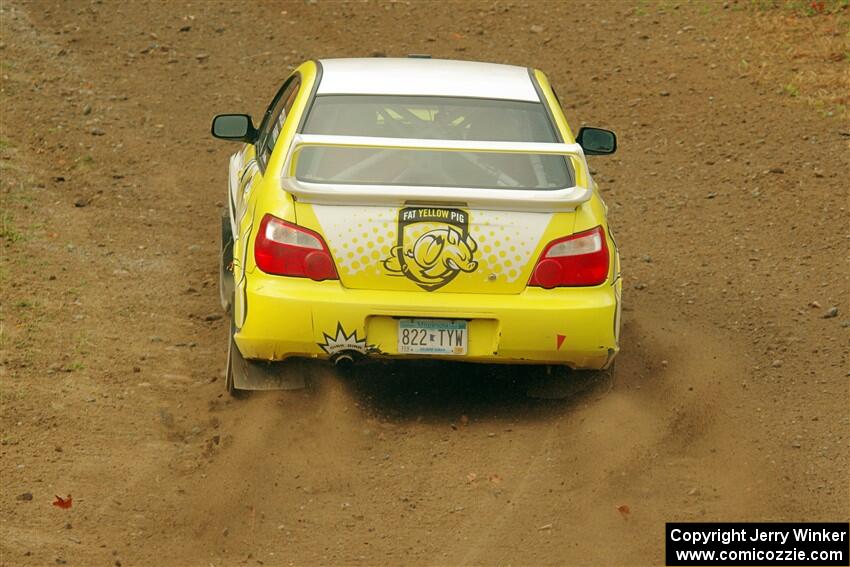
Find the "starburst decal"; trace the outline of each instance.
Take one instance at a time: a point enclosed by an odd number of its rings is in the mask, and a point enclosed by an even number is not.
[[[366,343],[365,339],[358,339],[356,330],[350,334],[346,334],[341,324],[342,323],[338,323],[335,337],[328,335],[327,333],[323,333],[325,339],[325,343],[317,343],[320,348],[327,354],[332,355],[344,351],[354,351],[365,354],[371,349]]]

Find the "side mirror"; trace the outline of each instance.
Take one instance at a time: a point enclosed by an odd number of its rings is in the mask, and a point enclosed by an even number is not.
[[[608,130],[590,127],[584,127],[579,130],[576,141],[583,149],[586,155],[604,155],[613,154],[616,150],[617,146],[617,142],[615,133]]]
[[[212,136],[220,139],[232,141],[239,141],[249,143],[254,143],[258,137],[258,133],[253,124],[251,117],[245,114],[222,114],[214,117],[211,127],[211,132]]]

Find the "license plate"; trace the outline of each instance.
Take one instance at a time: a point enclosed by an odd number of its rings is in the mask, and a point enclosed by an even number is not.
[[[399,319],[398,324],[398,352],[405,354],[463,355],[467,353],[467,342],[468,338],[467,321],[463,320],[433,319]]]

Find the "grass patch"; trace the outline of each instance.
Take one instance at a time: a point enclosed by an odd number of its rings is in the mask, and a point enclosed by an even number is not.
[[[739,45],[740,69],[742,73],[788,97],[804,102],[821,115],[848,118],[850,71],[850,0],[748,0],[735,5],[736,18],[746,18],[748,42]]]
[[[635,8],[635,15],[641,17],[645,16],[649,14],[649,4],[648,0],[640,0]]]
[[[8,387],[0,388],[0,403],[4,404],[8,404],[20,401],[25,398],[25,391],[21,386],[17,386],[14,390]],[[4,437],[3,440],[6,444],[10,444],[8,437]]]
[[[93,157],[89,154],[85,154],[77,158],[74,165],[78,168],[84,168],[89,167],[93,165],[95,161]]]
[[[74,353],[77,355],[87,355],[92,344],[88,337],[85,333],[81,333],[76,339],[74,345]]]
[[[4,211],[0,217],[0,239],[7,241],[5,242],[14,243],[24,239],[24,234],[15,228],[11,214],[7,211]]]
[[[848,9],[850,5],[850,0],[750,0],[750,7],[761,12],[777,10],[803,17],[812,17],[822,15],[838,14]]]

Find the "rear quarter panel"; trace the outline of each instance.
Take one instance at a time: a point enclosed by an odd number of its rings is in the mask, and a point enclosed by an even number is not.
[[[301,75],[301,87],[265,170],[258,170],[244,194],[244,202],[235,208],[242,213],[235,218],[234,272],[235,296],[233,305],[235,325],[240,329],[247,315],[246,292],[246,278],[257,270],[253,252],[256,230],[262,218],[267,212],[290,222],[296,222],[294,202],[291,195],[281,189],[279,170],[302,117],[306,111],[317,76],[317,63],[308,60],[293,72]],[[256,157],[255,145],[250,144],[243,148],[243,164]]]
[[[288,222],[297,222],[292,196],[280,187],[280,170],[299,124],[307,109],[317,77],[317,64],[313,61],[307,61],[293,72],[301,75],[301,87],[272,154],[264,171],[258,173],[254,181],[255,187],[251,192],[248,203],[248,212],[240,224],[240,236],[248,246],[248,253],[242,258],[247,272],[252,273],[256,268],[252,250],[254,238],[254,227],[258,226],[263,216],[268,212]]]

